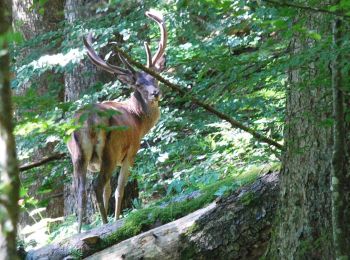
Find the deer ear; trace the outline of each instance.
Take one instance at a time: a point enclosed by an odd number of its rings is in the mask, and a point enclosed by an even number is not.
[[[136,81],[136,78],[134,74],[132,73],[128,73],[130,74],[118,74],[117,77],[120,82],[127,85],[134,85]]]
[[[164,55],[161,57],[160,57],[154,65],[154,67],[153,65],[154,69],[158,72],[160,72],[164,71],[164,70],[166,66],[166,56]]]

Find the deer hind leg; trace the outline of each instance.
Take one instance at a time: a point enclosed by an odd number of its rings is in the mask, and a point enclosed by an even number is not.
[[[78,232],[81,233],[82,222],[85,214],[86,204],[86,190],[85,192],[87,165],[89,160],[91,156],[91,153],[89,145],[85,145],[85,143],[81,143],[82,138],[78,132],[74,132],[71,138],[67,144],[68,149],[71,155],[73,166],[73,181],[74,189],[76,196],[78,207]]]
[[[115,193],[115,220],[119,219],[119,217],[121,213],[121,206],[124,195],[125,186],[126,186],[130,172],[130,168],[132,165],[133,161],[134,160],[127,157],[126,157],[122,163],[121,169],[119,174],[117,187]]]
[[[112,174],[114,168],[112,162],[104,156],[101,163],[101,168],[100,172],[97,177],[94,181],[93,185],[96,196],[97,203],[98,207],[102,220],[102,221],[105,225],[108,221],[107,219],[107,215],[108,201],[111,193],[110,190],[110,178]]]
[[[85,213],[86,209],[86,192],[85,188],[86,184],[86,180],[87,164],[83,157],[80,157],[73,161],[74,175],[74,185],[77,196],[78,208],[78,233],[82,232],[81,231],[82,223]]]

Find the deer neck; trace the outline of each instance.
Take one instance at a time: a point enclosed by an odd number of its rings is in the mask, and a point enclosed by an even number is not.
[[[159,119],[160,115],[160,111],[157,100],[156,102],[146,102],[138,91],[136,91],[131,95],[130,99],[131,109],[138,119],[139,122],[142,130],[143,136],[156,124]]]

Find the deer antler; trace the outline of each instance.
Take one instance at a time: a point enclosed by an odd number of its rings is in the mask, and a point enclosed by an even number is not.
[[[84,44],[87,50],[87,52],[88,56],[93,63],[97,66],[111,73],[115,73],[121,75],[129,75],[133,70],[130,65],[131,64],[126,65],[129,69],[125,69],[111,64],[102,59],[95,51],[92,47],[92,35],[90,32],[87,37],[83,39]],[[121,59],[124,64],[125,64],[125,59]],[[121,57],[121,56],[122,55],[118,56]]]
[[[147,67],[150,68],[162,69],[164,60],[164,56],[167,40],[167,33],[165,25],[163,16],[161,13],[154,10],[152,10],[145,13],[148,17],[155,21],[159,26],[161,34],[161,37],[156,54],[152,57],[150,48],[147,42],[144,43],[144,45],[147,57]],[[127,61],[122,55],[118,54],[120,59],[127,69],[122,68],[111,64],[101,58],[92,47],[92,35],[90,32],[87,37],[83,39],[84,44],[87,50],[88,56],[93,63],[97,66],[111,73],[114,73],[120,75],[129,75],[135,72],[131,65]]]
[[[147,57],[147,67],[151,68],[152,67],[157,67],[158,63],[160,63],[161,59],[164,55],[167,41],[167,33],[163,16],[162,14],[154,10],[150,10],[145,13],[148,17],[155,21],[159,26],[161,33],[161,37],[160,41],[158,45],[158,49],[156,53],[152,58],[151,52],[149,46],[147,42],[144,43],[146,53]]]

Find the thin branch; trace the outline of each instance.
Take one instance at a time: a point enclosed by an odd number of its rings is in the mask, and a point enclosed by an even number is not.
[[[162,83],[178,93],[182,96],[187,98],[193,103],[203,108],[209,112],[226,121],[230,123],[233,128],[237,128],[249,133],[258,140],[262,142],[266,143],[275,147],[279,150],[284,150],[283,145],[272,139],[271,139],[248,127],[239,122],[228,115],[219,111],[212,106],[200,100],[195,97],[188,95],[188,91],[179,85],[174,84],[164,78],[154,71],[146,67],[140,63],[132,59],[129,55],[119,48],[115,47],[116,51],[120,53],[133,65],[139,69],[144,71],[149,74]]]
[[[52,161],[59,160],[65,158],[66,158],[67,154],[65,153],[59,153],[61,154],[57,154],[46,157],[38,161],[26,164],[19,167],[19,169],[21,172],[24,171],[37,167],[38,167]]]
[[[288,7],[300,9],[309,11],[313,12],[324,13],[334,15],[339,17],[350,18],[350,16],[345,14],[341,12],[332,11],[325,9],[307,6],[297,4],[293,3],[288,3],[284,1],[265,0],[261,0],[264,2],[274,5],[282,7]]]
[[[65,196],[64,195],[63,191],[62,193],[54,194],[51,195],[43,198],[42,200],[49,200],[61,197]]]

